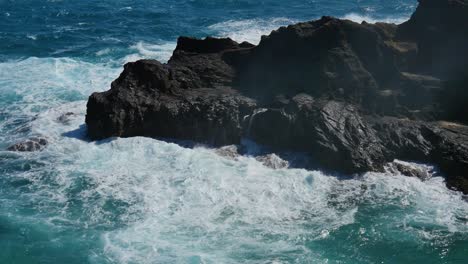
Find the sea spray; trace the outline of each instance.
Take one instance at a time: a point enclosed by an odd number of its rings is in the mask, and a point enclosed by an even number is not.
[[[119,75],[125,62],[143,58],[168,59],[179,35],[231,37],[235,40],[257,43],[261,35],[293,21],[305,21],[327,15],[370,21],[385,17],[391,22],[410,16],[417,1],[342,1],[334,3],[327,1],[160,1],[118,1],[80,1],[4,1],[0,3],[0,38],[0,148],[0,263],[339,263],[465,263],[468,244],[468,208],[463,196],[446,188],[443,178],[436,174],[426,181],[390,173],[369,173],[359,176],[333,175],[301,169],[272,169],[257,161],[254,154],[262,151],[253,148],[235,159],[226,158],[206,147],[184,148],[177,144],[146,138],[115,138],[94,142],[88,141],[84,124],[87,97],[93,92],[108,90],[112,81]],[[7,146],[37,134],[48,137],[49,146],[41,152],[17,153],[5,151]],[[70,112],[75,113],[62,123],[60,117]]]

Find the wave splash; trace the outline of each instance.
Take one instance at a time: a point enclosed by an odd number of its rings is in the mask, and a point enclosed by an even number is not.
[[[162,62],[167,62],[170,58],[174,49],[176,48],[176,42],[167,42],[160,44],[152,44],[144,42],[139,42],[129,48],[132,51],[137,51],[135,53],[128,55],[123,59],[125,63],[128,62],[132,62],[141,59],[156,59]]]
[[[399,17],[377,17],[370,15],[364,15],[356,13],[349,13],[342,17],[342,19],[347,19],[355,22],[360,23],[365,21],[369,23],[374,23],[381,22],[397,24],[401,24],[409,19],[410,18],[405,16]]]
[[[71,58],[29,58],[25,60],[0,63],[0,91],[1,145],[38,133],[48,137],[50,145],[41,153],[0,153],[1,168],[6,168],[1,180],[0,196],[4,210],[0,213],[1,220],[12,225],[17,222],[36,230],[45,230],[55,241],[37,241],[37,248],[51,247],[62,248],[66,245],[84,250],[87,261],[93,263],[237,263],[244,261],[318,263],[349,261],[372,264],[379,257],[400,261],[392,252],[396,252],[396,244],[408,246],[427,260],[450,257],[464,251],[462,241],[468,240],[468,206],[462,195],[447,189],[441,177],[433,177],[425,181],[390,173],[368,173],[361,176],[347,177],[300,169],[270,169],[253,157],[245,156],[234,160],[218,155],[216,150],[203,147],[185,148],[176,144],[147,138],[111,139],[98,142],[87,142],[83,122],[86,110],[86,98],[91,92],[107,90],[110,82],[121,72],[120,62],[94,63]],[[209,28],[221,35],[230,36],[234,39],[258,42],[254,37],[291,21],[280,19],[272,23],[255,21],[229,22]],[[167,59],[175,44],[154,45],[141,42],[129,48],[137,57],[123,57],[122,62],[144,57]],[[17,209],[26,205],[30,214]],[[60,117],[72,112],[64,122]],[[378,245],[389,250],[382,251]]]
[[[298,22],[298,20],[284,17],[277,17],[279,18],[261,19],[231,20],[214,24],[208,27],[208,34],[213,34],[218,37],[228,37],[236,41],[241,42],[246,41],[255,44],[259,43],[262,35],[267,35],[280,27],[290,25]],[[408,20],[410,18],[405,16],[395,17],[377,17],[370,14],[366,15],[355,13],[350,13],[340,17],[343,19],[347,19],[359,23],[365,21],[369,23],[373,23],[380,22],[400,24]],[[314,20],[320,17],[315,17],[308,20]]]
[[[10,177],[28,179],[30,188],[35,191],[28,197],[36,210],[49,213],[35,219],[44,223],[52,230],[80,230],[85,238],[98,237],[98,246],[90,258],[98,264],[106,260],[112,263],[237,263],[241,260],[253,261],[261,259],[267,262],[312,262],[341,261],[343,256],[323,247],[333,243],[337,251],[356,252],[355,260],[369,264],[374,257],[369,251],[377,244],[414,242],[428,250],[436,243],[437,253],[450,246],[455,236],[468,236],[468,205],[460,194],[447,189],[441,177],[433,177],[426,181],[387,173],[368,173],[359,177],[343,177],[299,169],[270,169],[252,157],[239,157],[235,160],[219,156],[216,150],[203,147],[185,148],[176,144],[147,138],[118,138],[97,142],[87,142],[82,124],[85,112],[85,101],[77,101],[43,111],[32,123],[33,131],[40,133],[47,131],[51,142],[45,151],[33,154],[22,154],[17,158],[41,161],[41,174],[36,171],[18,172]],[[65,124],[57,121],[61,115],[70,111],[75,113]]]
[[[229,37],[234,40],[240,42],[246,41],[254,44],[258,44],[262,35],[266,35],[280,27],[288,25],[296,22],[295,20],[286,18],[274,18],[272,19],[258,19],[236,20],[231,20],[219,23],[214,24],[208,27],[210,33],[214,33],[217,37]]]

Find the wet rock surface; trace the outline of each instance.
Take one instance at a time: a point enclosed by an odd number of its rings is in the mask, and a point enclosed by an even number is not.
[[[76,116],[76,114],[72,112],[67,112],[61,115],[57,118],[57,122],[61,123],[66,125],[70,123],[71,119],[75,116]]]
[[[241,155],[240,153],[239,146],[235,145],[230,145],[228,146],[224,146],[219,148],[215,150],[215,154],[216,153],[219,155],[229,159],[235,160]]]
[[[124,137],[139,136],[192,140],[217,146],[239,144],[241,137],[248,137],[261,144],[275,148],[309,153],[321,167],[343,173],[360,173],[368,171],[384,171],[386,165],[396,159],[436,164],[446,178],[449,186],[468,193],[468,136],[466,99],[468,95],[467,85],[468,7],[466,0],[420,0],[419,6],[410,20],[402,25],[358,23],[329,17],[281,28],[264,37],[257,46],[247,43],[238,43],[230,39],[198,39],[181,37],[171,59],[165,64],[152,60],[143,60],[126,64],[120,77],[113,82],[109,91],[90,95],[86,119],[89,138],[100,139],[116,136]],[[395,169],[403,174],[423,178],[423,174],[395,164]]]
[[[48,142],[46,138],[40,137],[34,137],[25,141],[17,143],[7,148],[8,151],[27,152],[41,151],[42,150],[47,146]]]
[[[280,158],[280,157],[275,154],[267,154],[269,155],[260,156],[256,157],[256,160],[260,162],[265,166],[274,169],[279,169],[288,168],[289,166],[289,162]]]
[[[431,178],[435,172],[433,167],[425,165],[426,166],[419,164],[417,165],[413,163],[405,162],[396,160],[390,163],[388,163],[385,167],[386,171],[387,171],[393,174],[401,174],[405,176],[411,177],[415,177],[420,179],[423,181],[427,180]]]

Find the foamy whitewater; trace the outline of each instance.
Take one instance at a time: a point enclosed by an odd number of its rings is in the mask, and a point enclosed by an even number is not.
[[[468,203],[462,195],[445,187],[444,179],[436,173],[426,181],[390,173],[367,173],[363,175],[333,175],[302,169],[270,169],[250,155],[232,158],[219,155],[217,150],[201,146],[186,148],[178,144],[146,138],[114,138],[97,142],[87,141],[84,121],[87,97],[93,92],[106,90],[121,71],[124,63],[142,58],[169,59],[178,35],[227,36],[239,41],[259,42],[261,36],[280,26],[330,15],[358,21],[383,21],[399,23],[407,19],[416,6],[416,1],[188,1],[99,1],[0,1],[0,263],[292,263],[468,263]],[[4,151],[9,145],[36,135],[45,136],[50,143],[43,152],[17,153]],[[245,148],[258,149],[252,142],[245,141]],[[410,164],[431,171],[431,165]]]

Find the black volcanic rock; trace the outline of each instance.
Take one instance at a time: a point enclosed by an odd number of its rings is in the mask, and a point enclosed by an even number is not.
[[[468,77],[468,17],[466,0],[420,0],[420,4],[412,18],[402,25],[358,23],[329,17],[281,28],[262,38],[258,46],[247,43],[238,43],[230,39],[180,37],[173,55],[166,65],[154,60],[143,60],[126,64],[120,77],[113,82],[109,91],[91,95],[88,102],[86,121],[90,138],[145,136],[193,140],[220,146],[238,144],[242,136],[252,138],[257,142],[274,148],[307,152],[324,168],[345,173],[361,173],[367,171],[383,171],[388,163],[395,159],[434,163],[447,178],[448,185],[468,193],[468,128],[464,125],[467,121]],[[419,173],[402,168],[395,168],[413,176]]]
[[[208,37],[203,40],[194,38],[186,37],[180,37],[175,51],[181,51],[198,54],[209,53],[218,53],[226,50],[233,49],[238,49],[239,45],[238,43],[229,38],[220,39]]]
[[[236,65],[238,69],[237,84],[240,90],[253,97],[269,100],[279,94],[290,96],[300,93],[306,93],[314,97],[329,98],[341,98],[354,103],[372,107],[379,88],[398,76],[399,72],[394,62],[392,50],[385,43],[395,30],[397,25],[379,24],[374,25],[366,24],[358,24],[350,21],[337,19],[329,17],[324,17],[320,20],[283,27],[273,32],[269,36],[263,37],[258,47],[252,50],[247,59]]]
[[[174,56],[170,64],[165,65],[153,60],[143,60],[127,64],[124,71],[118,79],[113,82],[111,90],[104,93],[93,93],[88,102],[88,113],[86,117],[89,136],[94,139],[101,139],[114,136],[126,137],[137,136],[162,137],[194,140],[217,145],[239,143],[242,134],[241,127],[242,117],[248,114],[255,106],[255,101],[241,95],[236,91],[225,86],[226,78],[230,73],[222,70],[229,67],[219,59],[219,54],[209,55],[202,54],[198,59],[199,65],[182,63]],[[187,51],[178,49],[177,53],[185,60],[192,60],[181,56]],[[185,55],[189,57],[198,55]]]
[[[377,118],[369,118],[369,122],[378,134],[382,143],[385,147],[387,157],[389,161],[396,158],[402,160],[409,160],[436,164],[441,171],[447,178],[448,184],[453,187],[466,193],[468,192],[467,171],[468,173],[468,127],[464,125],[444,121],[428,122],[416,121],[391,117]]]
[[[432,75],[447,79],[457,78],[461,72],[465,72],[468,62],[466,59],[468,55],[468,2],[465,0],[419,0],[420,4],[410,20],[399,26],[397,32],[397,39],[416,43],[418,47],[418,51],[417,58],[411,66],[414,71]]]
[[[398,161],[387,163],[386,170],[392,173],[399,173],[406,176],[411,177],[416,177],[424,181],[429,179],[431,178],[433,173],[433,169],[429,167],[414,166],[414,164]]]
[[[435,103],[441,104],[440,109],[439,116],[443,118],[466,122],[468,121],[467,115],[468,107],[466,103],[468,99],[468,89],[466,89],[468,81],[468,4],[466,0],[419,0],[420,4],[410,20],[399,26],[396,35],[398,41],[412,42],[416,44],[418,51],[416,57],[408,65],[409,71],[425,75],[429,75],[444,81],[439,89],[432,89],[432,93],[428,92],[425,94],[431,94]]]
[[[439,95],[439,99],[443,112],[442,119],[453,120],[467,124],[468,122],[468,103],[467,105],[468,99],[468,67],[466,74],[462,74],[455,79],[447,82],[444,84],[445,88]]]
[[[301,94],[294,97],[288,106],[282,109],[269,109],[255,114],[252,123],[249,128],[249,136],[257,142],[267,145],[309,152],[323,167],[347,173],[365,172],[371,170],[382,171],[385,160],[384,155],[384,150],[374,130],[366,124],[356,107],[350,104],[334,101],[315,100],[307,95]],[[274,124],[274,132],[271,131]]]
[[[17,143],[7,148],[8,151],[25,152],[29,152],[40,151],[44,149],[48,144],[48,140],[42,137],[33,137],[29,139],[22,142]]]

